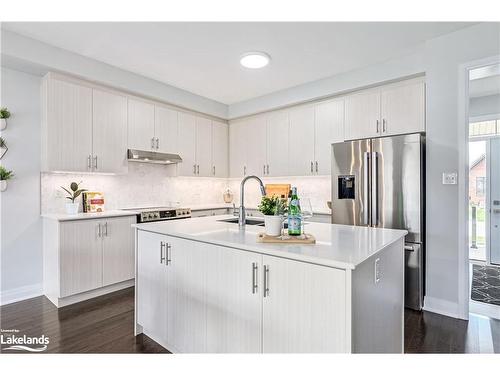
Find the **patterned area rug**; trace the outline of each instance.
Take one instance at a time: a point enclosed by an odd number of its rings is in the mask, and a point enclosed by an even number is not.
[[[473,268],[473,274],[471,292],[471,299],[479,302],[500,305],[500,267],[475,265],[474,263]]]

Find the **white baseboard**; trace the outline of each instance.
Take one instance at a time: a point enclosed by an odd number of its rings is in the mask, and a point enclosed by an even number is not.
[[[18,288],[2,291],[0,293],[0,305],[5,305],[35,297],[37,297],[43,294],[43,284],[32,284],[34,285],[29,285]]]
[[[425,296],[424,301],[424,305],[423,310],[443,315],[455,318],[463,319],[460,314],[459,304],[454,302],[449,301],[437,298]]]

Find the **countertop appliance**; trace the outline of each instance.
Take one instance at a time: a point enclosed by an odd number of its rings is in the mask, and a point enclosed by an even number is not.
[[[151,207],[147,208],[135,208],[123,209],[127,211],[132,211],[136,212],[137,216],[137,223],[142,223],[159,221],[191,218],[191,209],[189,208],[158,207]]]
[[[333,144],[332,163],[332,223],[408,230],[405,240],[405,306],[418,310],[423,308],[425,257],[425,135],[419,133],[398,136],[351,141]]]

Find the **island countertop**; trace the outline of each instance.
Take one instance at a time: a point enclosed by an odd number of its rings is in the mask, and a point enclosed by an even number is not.
[[[320,223],[307,223],[306,232],[313,234],[316,239],[316,244],[273,244],[257,242],[257,235],[265,230],[263,226],[247,225],[243,229],[239,229],[238,224],[219,221],[235,217],[231,215],[215,216],[137,224],[133,225],[137,229],[190,240],[291,259],[343,269],[353,269],[367,259],[405,236],[407,232],[403,230],[398,230]]]

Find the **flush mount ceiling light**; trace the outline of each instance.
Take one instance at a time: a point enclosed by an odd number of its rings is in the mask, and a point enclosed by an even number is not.
[[[270,61],[270,56],[263,52],[248,52],[241,56],[240,60],[240,64],[245,67],[251,69],[257,69],[262,68],[268,65]]]

